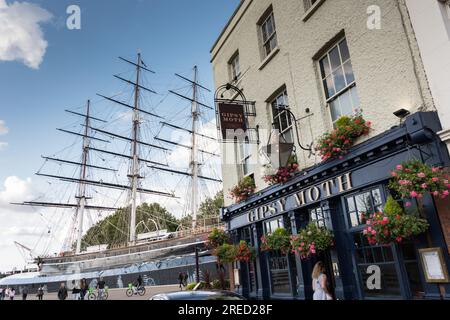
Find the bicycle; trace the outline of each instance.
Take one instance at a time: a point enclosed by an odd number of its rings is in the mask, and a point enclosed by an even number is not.
[[[146,290],[144,286],[141,286],[136,288],[134,285],[130,283],[128,286],[128,288],[126,291],[126,293],[127,297],[131,297],[134,295],[144,296],[146,294]]]
[[[89,288],[88,295],[88,300],[107,300],[109,295],[108,292],[108,287],[105,287],[102,294],[100,296],[98,293],[96,294],[94,289],[93,288]],[[98,289],[97,292],[99,292]]]

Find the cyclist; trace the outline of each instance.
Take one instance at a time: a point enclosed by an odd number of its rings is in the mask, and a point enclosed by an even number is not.
[[[138,289],[142,287],[143,281],[141,275],[139,275],[136,281],[136,286],[133,288],[134,294],[137,294]]]
[[[105,286],[106,284],[102,277],[101,276],[98,282],[97,281],[98,298],[100,301],[103,298],[105,290]]]

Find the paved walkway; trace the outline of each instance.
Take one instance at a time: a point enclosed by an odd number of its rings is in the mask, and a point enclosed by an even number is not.
[[[108,300],[148,300],[154,295],[162,293],[166,293],[179,291],[179,285],[169,285],[167,286],[158,286],[146,287],[146,295],[142,296],[136,295],[130,298],[127,297],[125,291],[126,293],[127,288],[117,289],[109,289],[109,296]],[[43,300],[57,300],[57,293],[49,293],[45,294]],[[28,300],[37,300],[37,298],[34,294],[32,295],[28,295]],[[21,300],[23,296],[17,294],[14,300]],[[68,300],[71,300],[72,296],[69,290]]]

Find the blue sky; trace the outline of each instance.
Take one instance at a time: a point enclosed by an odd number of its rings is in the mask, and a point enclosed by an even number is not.
[[[118,60],[118,55],[135,60],[137,49],[141,51],[146,64],[158,73],[146,77],[156,91],[166,90],[173,81],[175,72],[190,76],[194,65],[198,66],[202,83],[213,89],[212,69],[210,63],[210,49],[240,0],[32,0],[16,2],[9,0],[0,0],[0,19],[9,19],[13,26],[12,30],[3,29],[0,23],[0,218],[2,222],[0,226],[0,271],[23,264],[20,256],[12,243],[16,239],[25,244],[33,243],[40,233],[34,229],[43,224],[43,218],[31,215],[27,212],[16,211],[9,205],[9,201],[20,201],[29,194],[38,179],[33,176],[42,164],[41,155],[51,155],[73,142],[73,137],[58,133],[55,129],[79,120],[68,116],[63,109],[82,107],[88,99],[97,100],[96,93],[115,94],[122,85],[111,76],[131,69]],[[66,25],[66,8],[70,5],[78,5],[81,9],[81,30],[67,30]],[[8,36],[15,41],[23,40],[10,50],[2,51],[2,38],[8,42]],[[30,17],[38,19],[33,28],[28,25]],[[207,95],[208,103],[212,105],[212,95]],[[160,111],[171,114],[171,109]],[[34,33],[22,38],[28,31]]]
[[[70,0],[46,1],[29,1],[38,4],[53,14],[53,21],[42,26],[48,45],[43,61],[38,70],[32,69],[19,62],[0,62],[0,120],[4,120],[10,133],[0,138],[8,143],[8,147],[0,153],[0,181],[11,175],[28,177],[36,171],[42,153],[54,151],[54,145],[64,146],[62,140],[68,137],[56,133],[55,127],[67,121],[67,115],[63,113],[64,108],[82,105],[87,98],[96,99],[95,94],[99,92],[111,93],[117,91],[117,84],[111,75],[124,70],[124,66],[117,59],[118,55],[134,59],[138,48],[142,52],[145,62],[157,71],[157,82],[165,84],[170,82],[173,72],[188,73],[194,64],[198,64],[202,81],[212,88],[212,73],[209,61],[209,50],[238,3],[238,0],[90,0],[78,1]],[[65,26],[67,5],[76,4],[80,6],[82,23],[81,30],[68,30]]]

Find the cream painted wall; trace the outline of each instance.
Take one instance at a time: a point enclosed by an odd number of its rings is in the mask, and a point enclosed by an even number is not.
[[[254,120],[263,130],[271,126],[271,110],[266,100],[282,86],[286,86],[292,110],[299,119],[306,116],[305,109],[310,108],[312,116],[299,122],[303,144],[307,144],[318,139],[322,134],[332,128],[331,119],[318,73],[317,61],[314,59],[339,33],[344,32],[348,43],[362,109],[366,119],[373,122],[372,137],[399,123],[393,112],[401,108],[407,108],[412,111],[433,109],[433,103],[409,21],[403,22],[408,16],[403,0],[324,0],[308,20],[303,19],[305,12],[302,0],[245,0],[211,52],[216,87],[231,81],[228,61],[239,49],[241,70],[243,74],[237,85],[243,89],[248,99],[256,102],[257,116]],[[262,58],[259,42],[257,21],[272,4],[276,25],[279,47],[279,51],[261,70]],[[225,194],[239,181],[240,175],[236,165],[232,160],[236,158],[234,146],[223,146],[223,173]],[[252,160],[258,191],[268,186],[262,180],[264,172],[259,161],[258,149],[268,141],[267,129],[261,136],[261,145],[254,148]],[[381,10],[381,30],[369,30],[367,26],[368,15],[367,10],[370,5],[378,5]],[[319,157],[309,157],[307,152],[298,152],[300,165],[305,168],[320,162]],[[231,204],[231,199],[226,199],[226,205]]]
[[[406,2],[411,20],[418,43],[423,62],[435,104],[437,109],[443,126],[443,130],[440,135],[443,141],[445,141],[450,151],[450,5],[445,6],[443,2],[436,0],[427,1],[419,0],[406,0]]]

